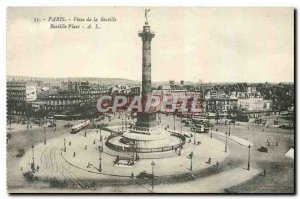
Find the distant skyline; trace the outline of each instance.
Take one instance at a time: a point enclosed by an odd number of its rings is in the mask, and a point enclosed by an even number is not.
[[[64,80],[70,79],[71,82],[73,78],[74,79],[78,79],[82,80],[97,79],[101,80],[108,79],[114,79],[125,80],[142,83],[142,80],[135,80],[131,79],[121,78],[115,77],[117,78],[111,77],[43,77],[25,76],[19,76],[7,75],[8,79],[10,80],[13,78],[17,81],[21,80],[26,81],[26,79],[38,80],[41,79],[66,79]],[[225,82],[214,82],[210,81],[208,82],[202,81],[202,83],[241,83],[267,83],[265,82],[258,82],[254,81],[248,82],[231,82],[233,81]],[[274,83],[295,83],[292,81],[287,81],[283,82],[266,82],[271,84]],[[161,83],[163,82],[168,83],[171,79],[170,80],[154,81],[151,82],[157,83]],[[200,82],[190,81],[185,81],[185,83],[187,82],[198,83]],[[174,82],[178,83],[180,82],[180,80]]]
[[[152,30],[156,34],[152,42],[152,82],[159,82],[171,80],[197,82],[201,80],[205,82],[294,82],[294,10],[290,8],[166,8],[154,7],[149,14],[149,22]],[[141,81],[142,75],[142,41],[137,34],[144,24],[144,17],[143,8],[117,7],[88,7],[76,8],[60,7],[39,8],[9,8],[7,18],[7,75],[52,78],[50,77],[66,78],[70,77],[83,78],[120,78]],[[101,23],[101,30],[59,30],[49,29],[49,23],[33,24],[33,18],[38,16],[47,18],[51,16],[83,17],[94,16],[115,17],[118,21]]]

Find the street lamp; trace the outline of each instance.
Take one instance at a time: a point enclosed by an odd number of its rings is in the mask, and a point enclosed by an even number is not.
[[[191,158],[190,167],[191,172],[192,170],[192,164],[193,152],[191,152],[189,156],[190,160]]]
[[[228,135],[230,138],[230,122],[228,122],[229,128],[229,135]]]
[[[66,139],[64,139],[64,152],[66,152]]]
[[[101,142],[102,135],[101,128],[99,129],[100,131],[99,138],[99,142]]]
[[[181,112],[181,116],[180,127],[180,132],[182,135],[182,114]]]
[[[175,122],[176,118],[175,120],[176,113],[175,115],[175,109],[174,112],[174,132],[175,130]]]
[[[46,145],[46,127],[44,125],[44,145]]]
[[[228,135],[227,131],[225,134],[226,136],[226,140],[225,149],[225,153],[227,153],[227,133]]]
[[[103,139],[104,141],[103,136],[101,136],[101,144],[102,148],[101,146],[102,153],[104,149],[103,141]]]
[[[134,165],[135,159],[135,150],[134,152],[135,146],[135,142],[134,139],[132,143],[130,143],[130,147],[132,147],[132,159]]]
[[[102,160],[101,153],[101,149],[100,144],[98,148],[99,152],[99,172],[102,172]]]
[[[211,139],[212,137],[212,126],[211,128]]]
[[[34,146],[32,143],[32,156],[33,154],[32,159],[32,163],[31,167],[33,174],[35,172],[35,168],[34,155]]]
[[[248,155],[248,165],[247,170],[250,170],[250,151],[251,147],[249,143],[248,150],[249,148]]]
[[[100,150],[101,150],[102,153],[103,151],[103,138],[101,128],[98,130],[100,130],[99,139],[99,146],[100,148],[100,144],[101,142],[101,146],[102,146]],[[100,155],[101,155],[101,154],[100,153]]]
[[[151,162],[152,170],[152,192],[154,192],[154,170],[155,162],[153,161]]]
[[[196,145],[196,127],[194,130],[194,145]],[[200,127],[200,132],[201,130],[201,125]]]

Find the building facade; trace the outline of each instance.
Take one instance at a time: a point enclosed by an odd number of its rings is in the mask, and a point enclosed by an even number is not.
[[[10,116],[18,116],[25,117],[26,115],[26,111],[30,102],[36,100],[37,98],[37,86],[32,83],[24,81],[16,81],[12,80],[14,81],[7,81],[6,85],[7,99],[7,115]]]
[[[233,116],[234,112],[237,110],[238,106],[238,101],[237,99],[225,98],[208,98],[210,99],[206,99],[204,103],[205,103],[204,108],[205,106],[205,111],[208,113],[214,113],[220,117],[229,117]]]

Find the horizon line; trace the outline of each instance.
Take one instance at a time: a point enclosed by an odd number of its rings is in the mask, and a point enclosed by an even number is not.
[[[117,77],[78,77],[74,76],[68,77],[47,77],[35,76],[17,75],[6,75],[6,80],[8,76],[9,77],[24,78],[29,78],[38,79],[36,78],[45,79],[66,79],[70,78],[83,79],[105,79],[118,79],[123,80],[136,81],[140,82],[143,80],[138,80],[125,78]],[[279,81],[273,82],[275,81],[256,81],[258,82],[252,81],[212,81],[206,82],[208,81],[203,81],[201,82],[202,84],[205,83],[294,83],[294,81]],[[165,80],[151,81],[154,82],[168,82],[171,80],[176,82],[177,80],[178,82],[182,81],[182,80],[178,80],[170,79],[169,80]],[[200,83],[200,82],[191,80],[183,80],[184,82]]]

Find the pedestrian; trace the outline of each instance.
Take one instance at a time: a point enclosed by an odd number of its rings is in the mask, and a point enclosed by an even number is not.
[[[211,158],[209,158],[207,163],[210,164],[211,164]]]
[[[263,174],[264,178],[266,175],[266,169],[264,169]]]
[[[134,176],[133,171],[131,174],[131,177],[133,180]]]
[[[71,146],[71,141],[69,141],[69,146]]]
[[[73,154],[73,157],[77,156],[76,155],[75,151]]]
[[[37,164],[37,169],[35,170],[39,171],[39,166]]]
[[[276,146],[278,146],[278,140],[276,143]]]
[[[87,146],[86,144],[84,149],[87,150]]]
[[[217,168],[219,164],[217,160],[216,164]]]
[[[94,145],[95,143],[95,139],[93,143]]]

